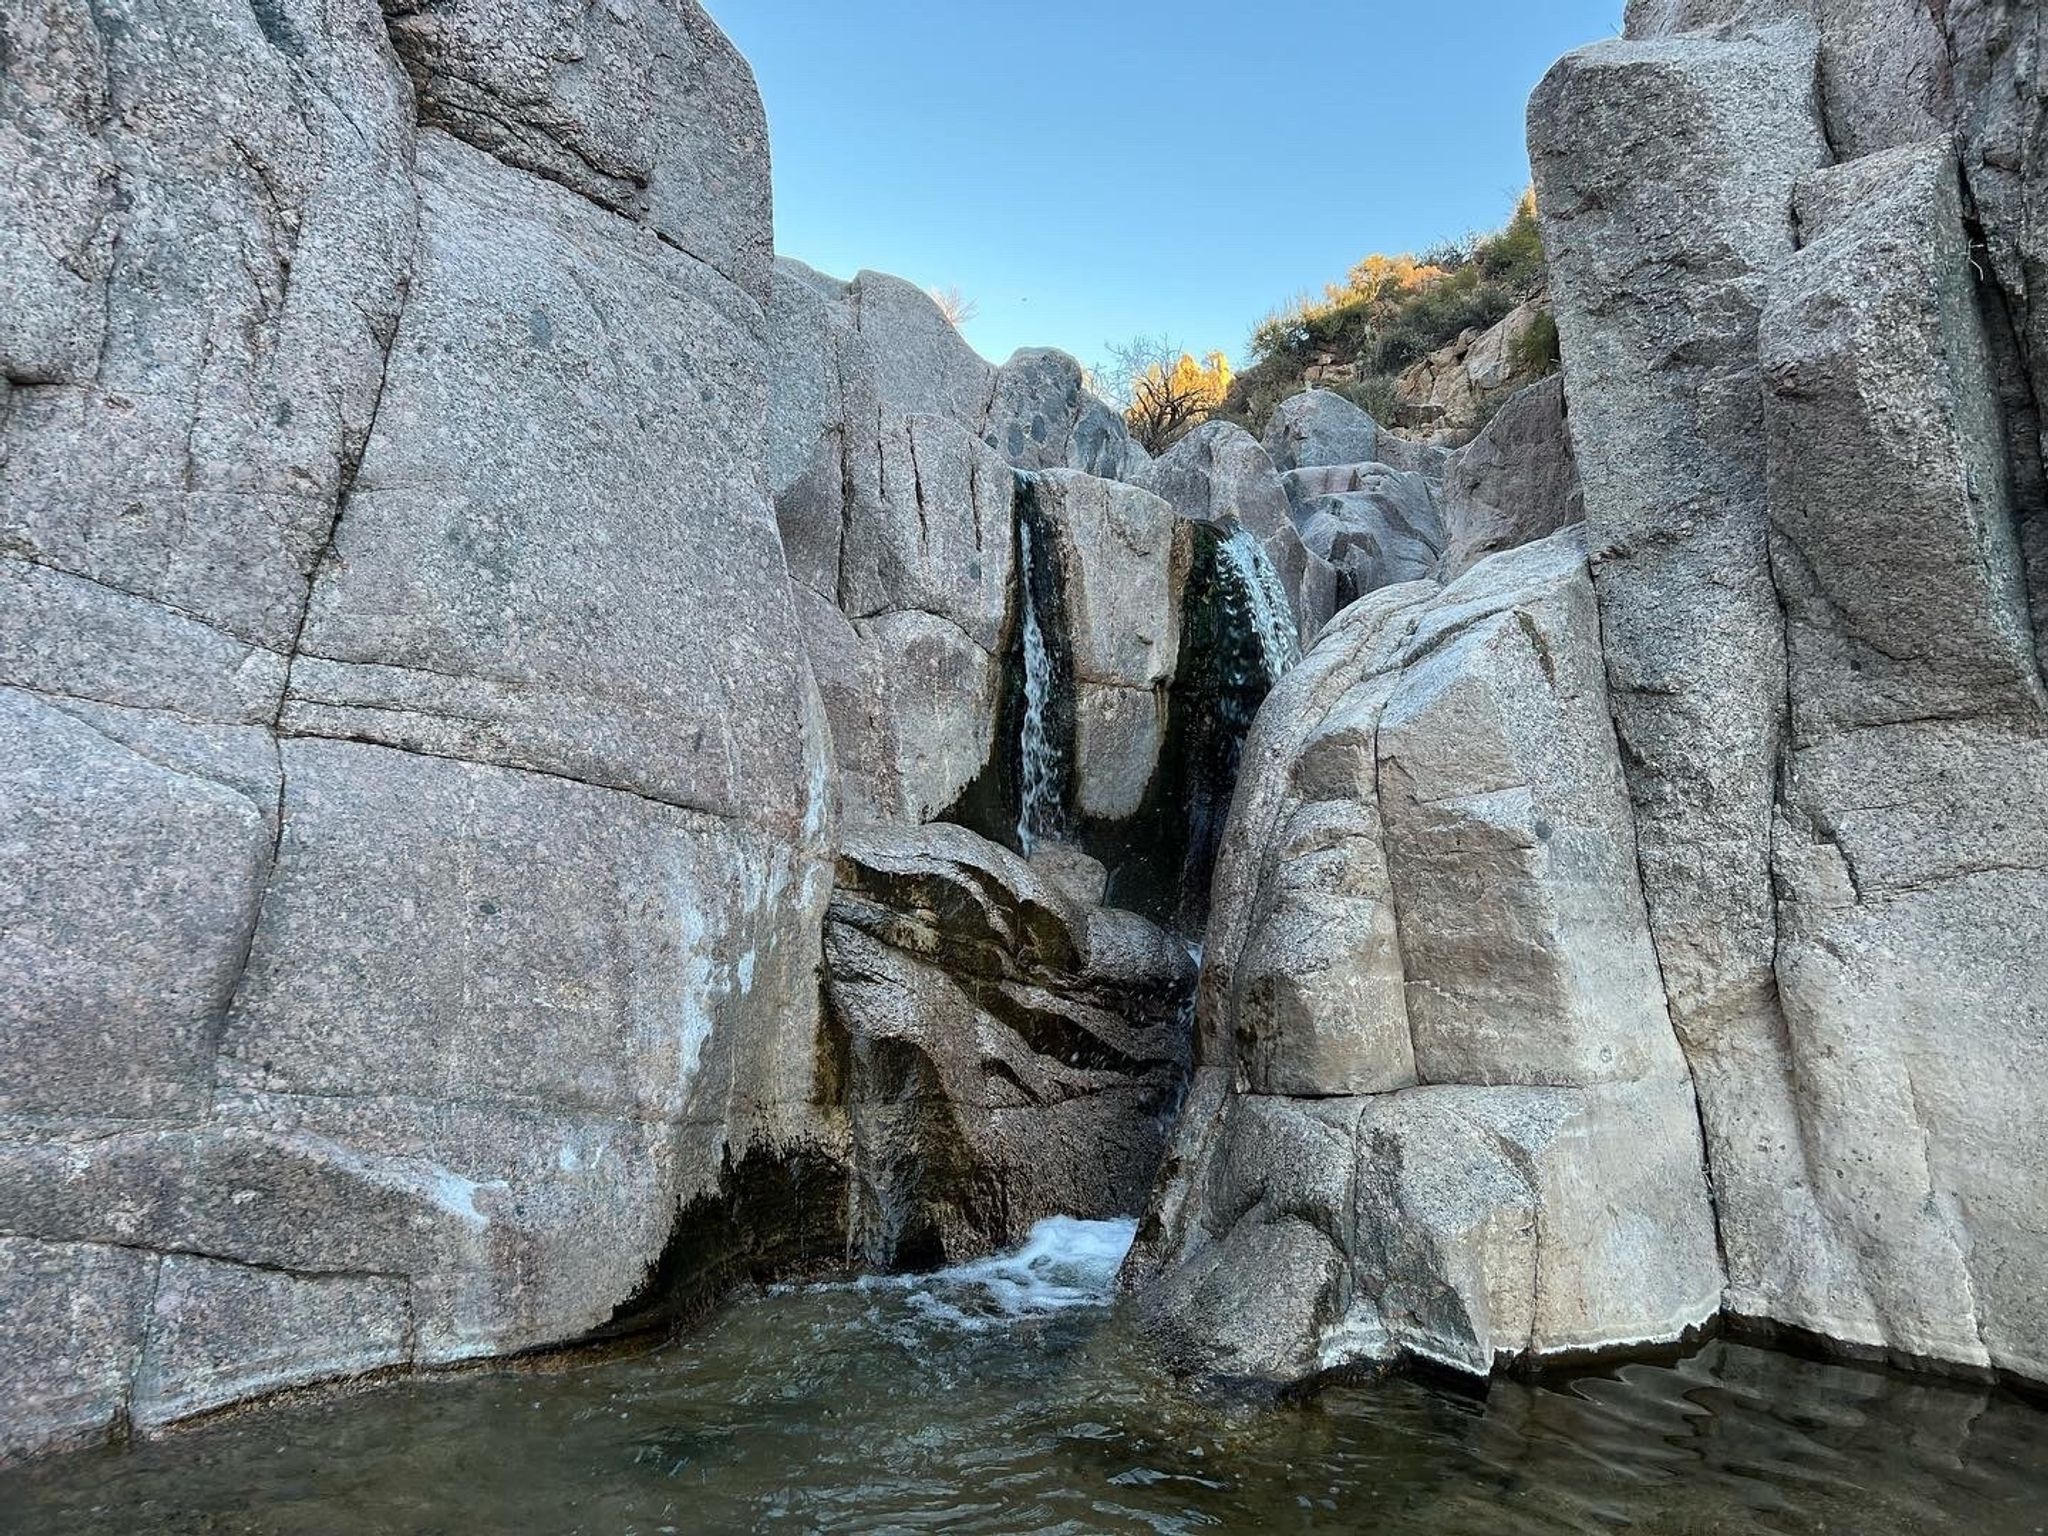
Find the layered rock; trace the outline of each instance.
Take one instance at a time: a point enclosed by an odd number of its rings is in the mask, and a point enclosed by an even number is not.
[[[404,7],[392,27],[371,3],[82,7],[58,0],[10,33],[4,111],[18,196],[7,198],[0,527],[8,828],[0,1124],[0,1415],[8,1451],[166,1420],[298,1380],[524,1348],[584,1334],[642,1289],[686,1207],[722,1200],[727,1166],[814,1137],[815,962],[826,887],[823,734],[762,476],[769,232],[765,133],[748,71],[691,2],[580,14],[558,29],[456,3]]]
[[[1201,1369],[1287,1382],[1351,1363],[1419,1358],[1482,1375],[1499,1363],[1670,1338],[1714,1315],[1722,1286],[1690,1080],[1667,1014],[1636,876],[1633,828],[1607,705],[1592,590],[1578,539],[1570,533],[1485,562],[1443,591],[1422,583],[1385,588],[1344,611],[1301,667],[1280,684],[1254,728],[1219,868],[1201,986],[1195,1084],[1130,1271],[1148,1321],[1176,1360]]]
[[[852,1132],[852,1242],[865,1261],[885,1267],[929,1267],[1014,1243],[1048,1215],[1107,1218],[1137,1209],[1156,1168],[1185,1067],[1188,1038],[1182,1015],[1194,968],[1180,943],[1141,917],[1100,907],[1100,870],[1090,890],[1063,883],[961,827],[934,825],[850,833],[841,857],[825,940],[829,1004]]]
[[[1973,215],[1987,251],[2022,252],[2037,162],[2022,151],[2031,111],[2000,92],[2036,63],[2008,53],[2009,8],[1783,4],[1632,6],[1631,39],[1574,54],[1537,91],[1530,123],[1607,648],[1658,956],[1701,1100],[1733,1312],[1811,1331],[1856,1348],[2041,1377],[2048,1354],[2039,1290],[2015,1279],[2039,1265],[2042,1030],[2042,694],[2038,581],[2030,617],[2028,553],[2041,525],[2025,263],[1973,253]],[[1965,182],[1945,134],[1960,128]]]

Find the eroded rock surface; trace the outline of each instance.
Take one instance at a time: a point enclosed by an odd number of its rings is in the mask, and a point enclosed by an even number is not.
[[[2007,94],[2039,64],[2013,42],[2014,7],[1811,3],[1636,4],[1627,40],[1573,54],[1537,91],[1530,122],[1607,649],[1658,955],[1700,1097],[1729,1281],[1727,1309],[1898,1357],[2041,1377],[2047,1353],[2040,1290],[2014,1278],[2039,1266],[2043,1037],[2040,603],[2037,351],[2029,340],[2028,202],[2041,185],[2028,96]]]
[[[1440,576],[1453,581],[1487,555],[1527,543],[1584,520],[1584,498],[1569,430],[1563,376],[1554,376],[1511,397],[1474,441],[1458,452],[1447,466],[1441,501],[1447,542],[1442,554]]]
[[[854,1184],[853,1243],[867,1261],[881,1265],[921,1267],[972,1257],[1020,1240],[1036,1221],[1057,1213],[1101,1219],[1137,1209],[1154,1174],[1185,1068],[1188,1036],[1182,1018],[1194,967],[1181,943],[1139,916],[1104,908],[963,827],[935,826],[850,833],[842,854],[826,932],[829,1008],[845,1057],[844,1095],[852,1124]]]

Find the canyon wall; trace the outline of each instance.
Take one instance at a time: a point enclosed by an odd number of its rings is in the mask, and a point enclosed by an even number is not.
[[[1157,1336],[1190,1367],[1282,1381],[1406,1357],[1472,1371],[1681,1337],[1718,1313],[1902,1363],[2048,1379],[2048,1295],[2039,1282],[2048,1169],[2048,597],[2038,381],[2046,376],[2037,204],[2047,183],[2037,7],[1991,0],[1637,0],[1625,36],[1562,60],[1530,102],[1530,142],[1564,359],[1563,398],[1520,397],[1447,474],[1460,528],[1432,583],[1385,587],[1345,610],[1259,720],[1220,861],[1196,1038],[1196,1086],[1126,1277]]]
[[[765,124],[749,70],[693,1],[27,0],[0,43],[0,1456],[158,1426],[284,1385],[537,1349],[691,1315],[743,1280],[825,1265],[929,1266],[1017,1241],[1042,1216],[1145,1213],[1126,1282],[1176,1366],[1277,1381],[1408,1358],[1467,1372],[1675,1340],[1726,1312],[1905,1360],[2048,1379],[2042,1248],[2048,1081],[2048,516],[2042,500],[2042,84],[2032,8],[1993,0],[1638,0],[1625,37],[1561,62],[1531,103],[1531,142],[1567,373],[1517,395],[1456,454],[1408,441],[1321,390],[1285,402],[1263,442],[1216,422],[1150,460],[1062,353],[985,363],[911,284],[873,272],[843,282],[774,255]]]
[[[428,3],[39,0],[7,11],[0,222],[0,673],[7,810],[0,846],[0,1417],[10,1449],[157,1423],[295,1380],[530,1348],[597,1329],[643,1285],[685,1210],[718,1203],[760,1147],[784,1164],[815,1132],[816,961],[829,885],[829,752],[763,473],[772,241],[765,125],[747,66],[690,0],[603,8]]]

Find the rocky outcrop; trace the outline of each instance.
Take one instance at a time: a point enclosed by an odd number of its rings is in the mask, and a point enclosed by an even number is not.
[[[1536,93],[1530,122],[1612,683],[1659,962],[1699,1094],[1728,1270],[1727,1309],[1897,1357],[2048,1375],[2048,1313],[2026,1275],[2039,1265],[2043,1103],[2037,1090],[2043,945],[2039,582],[2029,615],[2028,547],[2038,536],[2036,358],[2026,342],[2026,199],[2040,185],[2010,81],[2037,64],[2010,52],[2010,7],[1730,3],[1632,6],[1630,39],[1573,54]]]
[[[993,762],[1015,622],[1018,471],[1068,471],[1102,485],[1144,464],[1117,414],[1087,392],[1079,366],[1060,352],[1026,350],[997,370],[972,351],[928,296],[898,278],[866,271],[845,284],[784,257],[776,263],[769,317],[773,353],[768,473],[808,647],[832,729],[839,809],[852,822],[916,825],[945,813]]]
[[[1409,366],[1395,381],[1400,406],[1395,419],[1402,427],[1428,434],[1428,442],[1451,445],[1468,443],[1506,399],[1534,384],[1553,363],[1546,348],[1531,356],[1539,333],[1554,325],[1548,296],[1540,294],[1523,302],[1491,327],[1468,329],[1453,342]]]
[[[1300,469],[1380,462],[1394,469],[1440,478],[1449,455],[1442,447],[1412,441],[1380,426],[1371,415],[1345,397],[1330,391],[1311,389],[1281,402],[1268,426],[1263,443],[1272,462],[1283,474]]]
[[[1665,1005],[1637,876],[1633,825],[1607,705],[1594,596],[1577,536],[1569,533],[1487,561],[1441,592],[1426,582],[1384,588],[1344,611],[1304,664],[1280,684],[1254,728],[1220,864],[1200,991],[1195,1084],[1129,1274],[1149,1323],[1178,1362],[1228,1374],[1291,1382],[1343,1364],[1413,1358],[1483,1375],[1498,1363],[1673,1338],[1716,1312],[1722,1283],[1690,1081]]]
[[[1283,480],[1260,442],[1235,424],[1213,420],[1195,429],[1135,476],[1136,483],[1167,501],[1181,518],[1226,530],[1241,526],[1256,540],[1285,587],[1301,642],[1310,643],[1337,608],[1337,570],[1326,560],[1308,550],[1296,526]]]
[[[59,4],[9,29],[0,351],[6,414],[0,461],[0,749],[12,812],[1,848],[0,1417],[7,1451],[161,1422],[298,1380],[525,1348],[584,1334],[642,1289],[685,1207],[721,1198],[722,1168],[814,1135],[815,962],[826,887],[823,734],[761,473],[769,241],[766,138],[749,74],[693,3],[593,12],[542,36],[465,4],[338,4]]]
[[[1445,534],[1438,483],[1426,475],[1375,463],[1296,469],[1285,477],[1286,490],[1307,548],[1336,569],[1337,607],[1341,608],[1379,587],[1432,578],[1445,545]]]
[[[1103,1219],[1137,1209],[1154,1174],[1185,1068],[1187,1033],[1182,1015],[1194,968],[1180,943],[1141,917],[1100,907],[1099,867],[1091,893],[1050,877],[962,827],[936,825],[848,834],[826,930],[829,1008],[852,1131],[853,1245],[866,1261],[884,1267],[934,1267],[1020,1241],[1036,1221],[1057,1214]]]
[[[1442,552],[1440,576],[1453,581],[1487,555],[1534,541],[1584,519],[1584,502],[1567,419],[1567,399],[1561,375],[1528,387],[1508,400],[1474,441],[1455,454],[1446,469],[1441,500],[1447,542]]]
[[[1157,771],[1164,742],[1166,692],[1181,664],[1181,618],[1192,557],[1192,529],[1167,503],[1143,490],[1063,469],[1036,476],[1032,486],[1037,522],[1046,539],[1046,556],[1055,563],[1062,606],[1060,632],[1072,688],[1071,808],[1080,816],[1120,822],[1136,814]]]

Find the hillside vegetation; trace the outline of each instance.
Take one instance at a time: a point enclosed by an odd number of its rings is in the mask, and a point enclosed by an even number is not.
[[[1399,420],[1402,398],[1398,382],[1403,371],[1472,330],[1487,330],[1545,289],[1547,267],[1532,193],[1523,195],[1507,225],[1493,233],[1446,242],[1422,254],[1370,255],[1353,267],[1341,284],[1328,284],[1321,299],[1305,296],[1265,319],[1252,335],[1250,365],[1236,375],[1218,414],[1261,433],[1279,402],[1312,386],[1336,390],[1389,424]],[[1517,342],[1516,371],[1539,377],[1555,369],[1557,350],[1555,325],[1546,316]]]

